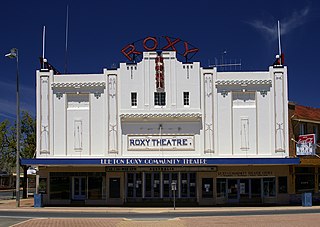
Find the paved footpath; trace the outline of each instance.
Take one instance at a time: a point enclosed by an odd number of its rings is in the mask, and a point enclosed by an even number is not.
[[[11,226],[18,227],[59,227],[63,226],[72,227],[145,227],[149,226],[156,227],[197,227],[220,226],[235,226],[239,227],[246,226],[258,227],[270,226],[274,227],[305,226],[307,227],[320,226],[320,213],[290,214],[256,215],[214,216],[196,217],[182,217],[170,219],[150,219],[146,218],[140,219],[110,218],[81,218],[81,212],[107,212],[120,214],[129,212],[144,213],[148,218],[148,213],[177,212],[198,212],[199,214],[203,212],[219,212],[228,211],[235,212],[239,211],[272,210],[276,211],[281,210],[299,209],[303,210],[307,209],[315,211],[320,209],[316,206],[310,207],[225,207],[213,207],[177,208],[175,211],[171,208],[139,208],[117,207],[106,208],[100,207],[74,207],[70,208],[62,207],[33,208],[33,199],[25,199],[21,201],[21,206],[16,209],[14,200],[0,200],[0,210],[6,210],[30,212],[44,212],[70,211],[79,212],[79,218],[39,218],[17,221]]]

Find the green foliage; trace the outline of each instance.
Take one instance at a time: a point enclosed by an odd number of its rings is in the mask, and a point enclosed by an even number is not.
[[[23,158],[34,158],[36,149],[36,121],[28,112],[24,111],[22,112],[21,127],[21,152],[20,156]]]
[[[16,121],[12,126],[8,120],[4,120],[4,121],[0,123],[0,169],[10,172],[15,168],[16,158]],[[22,111],[20,128],[21,132],[20,137],[20,158],[32,158],[35,156],[36,144],[36,122],[34,118],[26,111]]]

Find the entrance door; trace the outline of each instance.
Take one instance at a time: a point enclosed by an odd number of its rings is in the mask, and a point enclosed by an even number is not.
[[[166,198],[172,198],[173,196],[172,188],[171,185],[172,183],[176,183],[176,195],[178,195],[179,190],[178,177],[178,173],[163,173],[163,197]]]
[[[158,198],[160,197],[160,173],[158,172],[156,173],[145,173],[145,197]]]
[[[227,179],[227,190],[228,202],[231,203],[261,203],[262,194],[261,191],[261,180],[260,178],[254,179],[247,179],[243,178],[245,179]]]
[[[251,197],[250,186],[250,179],[240,179],[239,187],[239,191],[240,203],[243,202],[249,202]]]
[[[87,181],[86,177],[73,177],[73,179],[72,196],[73,200],[85,200],[86,198],[86,193]]]
[[[228,179],[228,195],[227,193],[228,198],[228,202],[237,202],[239,201],[238,192],[238,180],[236,179]]]
[[[120,198],[120,178],[110,178],[109,181],[109,194],[110,192],[109,197],[112,198]]]

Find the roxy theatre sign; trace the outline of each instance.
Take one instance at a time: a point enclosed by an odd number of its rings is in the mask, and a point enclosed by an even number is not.
[[[200,50],[189,43],[180,39],[181,38],[174,38],[166,36],[160,37],[153,37],[149,36],[147,37],[139,40],[127,45],[123,48],[122,48],[121,52],[127,59],[131,61],[135,61],[136,57],[142,54],[143,51],[175,51],[180,55],[184,57],[186,61],[187,61],[193,57],[193,56]]]
[[[128,137],[127,148],[129,150],[157,150],[155,151],[164,150],[169,150],[173,151],[180,150],[195,150],[194,145],[194,136],[190,135],[180,136],[143,136],[129,135]]]

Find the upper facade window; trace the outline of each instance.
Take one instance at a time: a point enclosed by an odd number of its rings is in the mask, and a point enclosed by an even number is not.
[[[131,95],[131,106],[133,107],[137,106],[137,92],[132,92]]]
[[[155,92],[154,95],[154,105],[157,106],[165,106],[166,104],[166,93],[164,92]]]
[[[307,134],[307,124],[305,123],[301,123],[299,127],[299,134],[302,135]]]
[[[184,106],[189,106],[190,105],[189,92],[183,92],[183,100]]]

